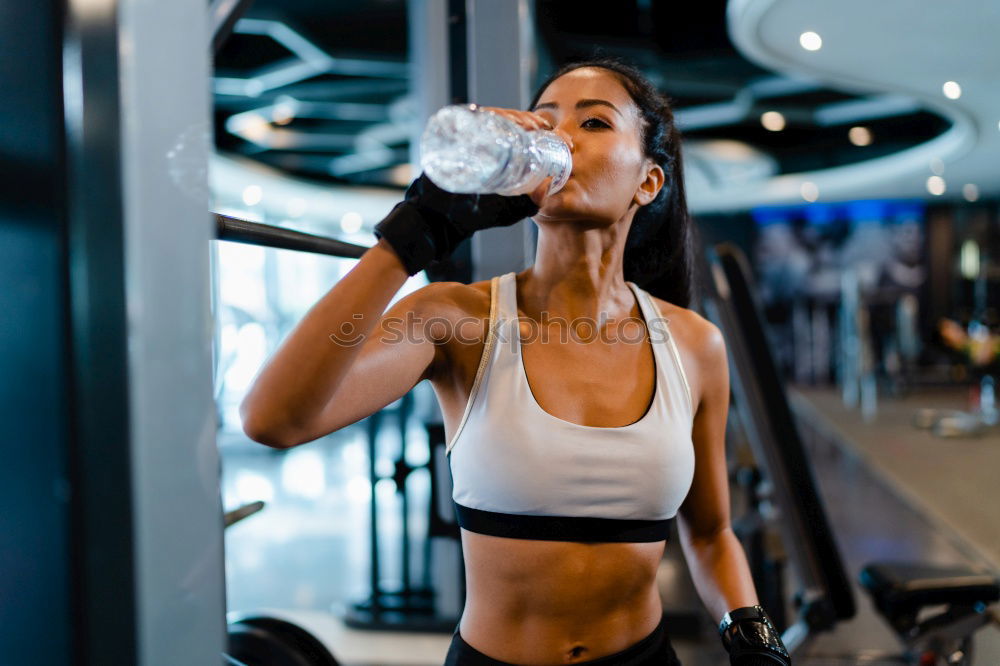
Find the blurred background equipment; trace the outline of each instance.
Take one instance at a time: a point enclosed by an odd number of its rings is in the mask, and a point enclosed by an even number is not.
[[[805,649],[818,633],[831,630],[839,622],[854,618],[856,607],[838,547],[825,512],[811,466],[767,342],[747,259],[737,247],[720,243],[709,252],[712,291],[703,306],[725,333],[733,372],[733,393],[741,424],[765,477],[771,482],[775,512],[770,518],[780,533],[798,577],[795,593],[795,621],[779,624],[784,642],[792,654],[809,652]],[[877,609],[894,630],[905,649],[900,661],[913,664],[972,664],[972,633],[989,624],[996,624],[996,611],[989,606],[1000,599],[1000,578],[979,569],[936,566],[921,562],[888,561],[865,564],[860,575],[861,583],[872,598]],[[759,570],[755,580],[767,580]]]

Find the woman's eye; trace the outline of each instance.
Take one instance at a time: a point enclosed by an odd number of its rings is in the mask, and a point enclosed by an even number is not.
[[[606,123],[598,118],[590,118],[583,122],[583,126],[587,126],[588,123],[598,123],[600,127],[608,128],[611,126]]]

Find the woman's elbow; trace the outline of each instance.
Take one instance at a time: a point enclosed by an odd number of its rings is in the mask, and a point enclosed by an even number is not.
[[[297,445],[303,443],[293,430],[287,427],[282,427],[271,419],[266,417],[260,409],[251,408],[246,399],[241,403],[239,410],[242,429],[245,435],[253,441],[277,449],[287,449]]]
[[[728,516],[723,515],[711,516],[692,516],[679,513],[678,529],[680,538],[692,545],[713,545],[735,536]]]

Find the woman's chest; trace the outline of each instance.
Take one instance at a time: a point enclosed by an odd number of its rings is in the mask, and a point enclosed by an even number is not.
[[[496,356],[506,354],[521,362],[508,365],[514,380],[524,380],[539,407],[557,418],[584,425],[600,427],[618,427],[638,420],[648,410],[655,389],[656,359],[648,337],[642,334],[625,335],[622,331],[542,328],[523,320],[519,325],[519,337],[511,327],[498,327],[490,339],[486,323],[469,320],[448,342],[445,350],[446,370],[434,383],[447,421],[449,414],[457,421],[474,387],[476,378]]]
[[[529,387],[531,396],[540,408],[549,414],[565,421],[593,427],[621,427],[638,421],[649,409],[655,393],[657,370],[655,356],[648,339],[630,342],[613,339],[597,334],[591,338],[553,339],[522,337],[519,371]]]

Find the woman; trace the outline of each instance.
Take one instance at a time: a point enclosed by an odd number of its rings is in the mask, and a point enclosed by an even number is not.
[[[430,380],[441,405],[447,433],[466,568],[467,602],[448,657],[448,664],[675,664],[654,579],[671,519],[676,515],[682,545],[698,591],[714,617],[725,618],[723,640],[734,664],[788,664],[787,654],[759,606],[744,554],[730,527],[724,442],[729,390],[725,347],[719,330],[689,309],[692,262],[679,137],[668,102],[634,69],[611,60],[569,64],[544,83],[528,111],[492,109],[529,129],[554,129],[571,145],[574,172],[563,189],[549,196],[546,182],[531,194],[517,197],[450,195],[422,176],[376,230],[380,241],[311,310],[261,371],[241,407],[248,436],[271,446],[290,448],[358,421],[400,397],[423,379]],[[400,300],[383,317],[383,311],[405,280],[480,228],[512,224],[529,215],[539,228],[536,264],[523,271],[472,284],[433,283]]]

